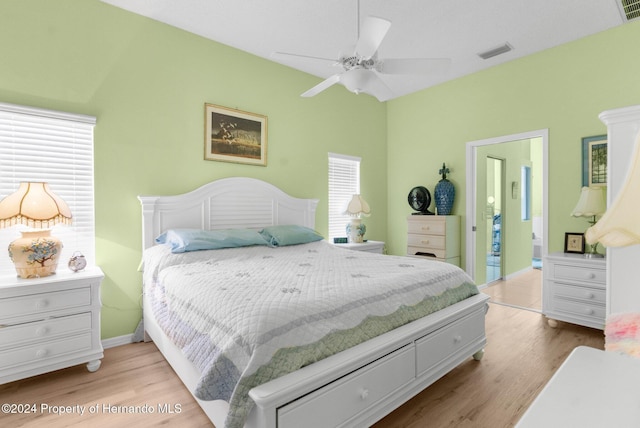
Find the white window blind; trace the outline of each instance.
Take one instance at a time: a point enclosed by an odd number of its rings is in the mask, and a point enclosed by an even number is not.
[[[333,153],[329,153],[329,195],[328,199],[329,221],[329,239],[331,240],[335,237],[346,237],[346,226],[349,222],[351,218],[343,213],[352,196],[360,193],[360,166],[361,158],[337,154]]]
[[[51,189],[67,203],[72,213],[72,226],[56,225],[51,233],[61,239],[64,247],[59,260],[59,269],[64,269],[69,259],[76,250],[83,253],[89,264],[95,264],[94,192],[93,175],[93,130],[97,119],[93,117],[0,103],[0,200],[17,190],[21,181],[37,181],[48,182]],[[8,257],[6,250],[9,243],[20,236],[19,230],[26,230],[26,225],[0,229],[0,274],[16,273],[13,265]]]

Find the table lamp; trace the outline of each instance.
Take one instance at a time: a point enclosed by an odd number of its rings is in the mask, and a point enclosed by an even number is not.
[[[586,217],[591,227],[597,223],[597,216],[601,216],[607,210],[602,187],[582,187],[582,188],[579,200],[571,215],[575,217]],[[585,253],[585,257],[604,257],[604,255],[598,253],[597,250],[598,243],[597,241],[589,246],[589,250]]]
[[[15,266],[18,277],[25,278],[42,277],[51,275],[55,273],[62,247],[62,243],[58,238],[51,236],[50,228],[57,224],[71,224],[72,214],[67,204],[51,191],[47,183],[41,182],[22,182],[16,192],[6,197],[0,201],[0,229],[20,224],[25,225],[30,229],[21,231],[22,236],[9,244],[9,255]]]
[[[352,218],[349,224],[347,224],[346,230],[349,242],[352,243],[363,243],[363,237],[366,231],[366,226],[361,221],[361,216],[368,216],[370,213],[370,208],[367,202],[358,194],[354,194],[343,214],[349,214]]]
[[[586,231],[585,236],[587,243],[600,242],[609,247],[623,247],[640,243],[640,134],[638,134],[630,169],[627,174],[624,184],[610,207],[598,222]]]

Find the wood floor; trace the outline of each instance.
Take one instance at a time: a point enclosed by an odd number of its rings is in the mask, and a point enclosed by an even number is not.
[[[512,427],[573,348],[581,344],[604,349],[603,331],[562,323],[555,330],[549,327],[544,317],[537,313],[491,303],[486,322],[488,342],[483,360],[479,362],[470,359],[375,425],[376,428],[462,427],[485,428]],[[35,414],[0,414],[0,427],[125,427],[129,428],[158,426],[207,427],[211,424],[152,343],[141,343],[106,349],[102,367],[95,373],[88,373],[82,365],[0,386],[0,403],[35,404]],[[72,414],[59,415],[42,411],[42,405],[57,406],[85,406],[85,414],[81,417],[74,408],[65,409]],[[123,406],[140,406],[137,413],[114,413]],[[145,405],[154,413],[141,413]]]
[[[542,311],[542,270],[538,269],[532,269],[526,272],[509,279],[496,281],[483,288],[482,292],[490,296],[493,302],[539,311]]]

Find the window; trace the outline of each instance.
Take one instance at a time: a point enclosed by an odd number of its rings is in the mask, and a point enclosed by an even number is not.
[[[331,240],[335,237],[346,237],[346,226],[351,218],[343,213],[352,196],[360,193],[360,164],[361,158],[337,154],[333,153],[329,153],[329,195],[328,199],[329,221],[329,239]]]
[[[0,103],[0,200],[16,191],[21,181],[47,181],[51,189],[69,205],[73,218],[71,226],[56,225],[51,232],[63,241],[63,250],[59,260],[62,267],[75,251],[81,251],[90,265],[95,263],[94,191],[93,182],[93,131],[96,119],[93,117]],[[19,235],[18,231],[26,229],[26,226],[15,226],[10,228],[0,229],[0,246],[4,248]],[[0,255],[0,274],[14,273],[16,272],[5,250]]]

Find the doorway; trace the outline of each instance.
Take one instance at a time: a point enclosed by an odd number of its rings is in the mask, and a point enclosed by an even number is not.
[[[532,306],[524,308],[541,311],[542,289],[541,261],[547,253],[547,205],[548,183],[547,177],[548,153],[548,129],[476,141],[467,143],[467,158],[466,231],[466,269],[481,289],[497,283],[506,290],[502,295],[509,296],[521,291],[509,284],[532,285],[539,298],[534,304],[504,303],[513,306]],[[494,297],[493,302],[501,303],[498,298]],[[517,298],[516,302],[528,300]]]
[[[485,215],[486,219],[485,224],[486,232],[485,246],[486,264],[486,284],[491,283],[502,278],[503,274],[503,235],[502,224],[504,215],[503,210],[504,166],[503,165],[505,160],[486,155],[486,176],[484,193],[486,197]]]

